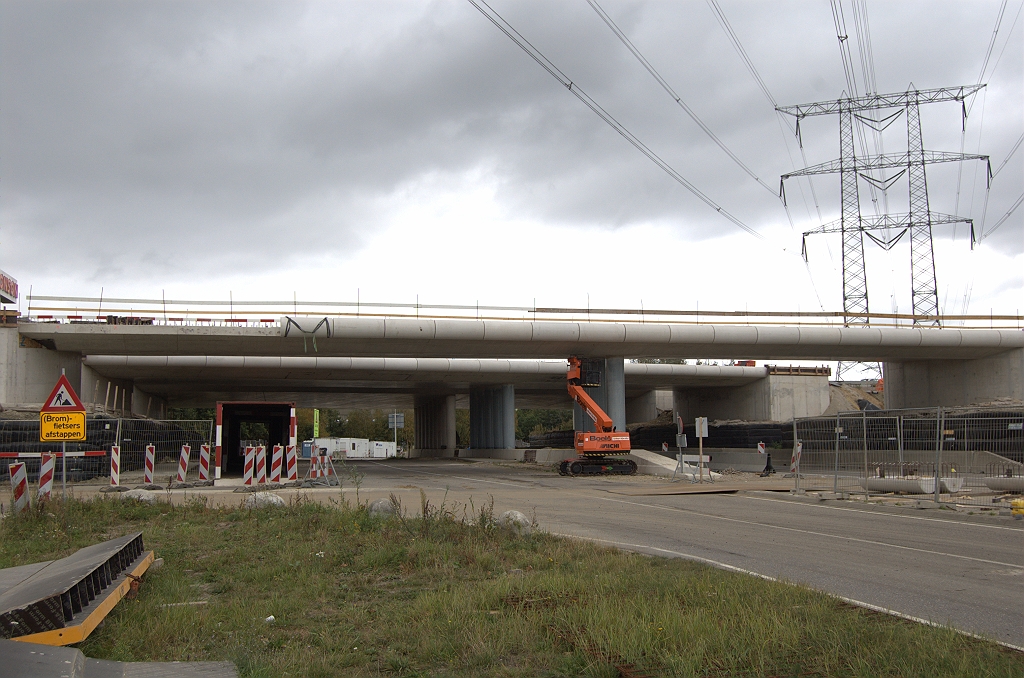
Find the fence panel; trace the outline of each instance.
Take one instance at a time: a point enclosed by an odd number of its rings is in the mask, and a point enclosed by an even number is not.
[[[153,445],[155,458],[154,483],[165,486],[177,481],[183,446],[189,445],[187,472],[183,480],[191,483],[199,480],[201,445],[210,445],[212,454],[212,444],[213,420],[166,420],[122,419],[118,432],[118,439],[121,451],[122,484],[143,484],[147,446]]]
[[[66,483],[110,484],[111,450],[116,444],[120,449],[120,484],[128,486],[143,484],[147,445],[153,445],[155,454],[154,482],[165,486],[176,477],[182,444],[188,444],[191,449],[187,478],[188,482],[198,480],[201,445],[211,445],[211,474],[213,420],[170,420],[120,419],[91,414],[87,420],[85,441],[64,443],[67,451]],[[61,453],[62,443],[39,443],[39,419],[0,420],[0,480],[7,480],[9,462],[25,461],[30,483],[38,483],[41,453]],[[64,477],[64,466],[58,457],[55,470],[55,488],[59,487]]]
[[[929,410],[903,410],[848,412],[833,416],[799,419],[794,422],[794,433],[804,445],[797,487],[808,490],[870,495],[900,495],[952,504],[993,508],[1005,507],[1015,494],[1024,493],[1024,409],[937,408]]]

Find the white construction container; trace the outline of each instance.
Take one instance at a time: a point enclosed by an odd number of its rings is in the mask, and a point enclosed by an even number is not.
[[[326,448],[331,455],[332,459],[350,459],[369,458],[371,453],[370,441],[367,439],[345,438],[316,438],[313,443],[320,448]]]
[[[372,441],[371,454],[371,458],[393,458],[397,456],[396,445],[394,442]]]
[[[349,459],[360,459],[369,458],[371,453],[371,447],[369,439],[360,439],[351,438],[347,439],[348,447],[345,457]]]

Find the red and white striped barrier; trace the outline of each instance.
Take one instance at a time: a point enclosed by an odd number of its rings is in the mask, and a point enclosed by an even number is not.
[[[14,513],[18,513],[29,508],[29,499],[26,466],[24,462],[17,462],[9,464],[9,470],[13,493],[12,506]]]
[[[216,409],[216,421],[215,442],[214,475],[215,479],[221,479],[222,459],[222,436],[223,414],[223,407],[221,403],[218,403]]]
[[[314,454],[310,460],[310,470],[309,477],[314,479],[319,478],[333,476],[333,469],[330,461],[330,455],[326,455]]]
[[[186,443],[182,445],[179,460],[177,479],[177,482],[181,483],[185,482],[190,458],[190,445]]]
[[[798,473],[802,451],[802,442],[797,442],[792,453],[790,471],[792,473]]]
[[[51,454],[42,454],[41,458],[37,497],[40,500],[46,501],[51,498],[52,486],[54,477],[55,463],[56,456]]]
[[[275,483],[280,483],[281,479],[283,454],[283,449],[281,445],[273,445],[272,456],[270,471],[270,482]]]
[[[146,447],[144,475],[144,484],[154,484],[155,466],[155,446],[149,443]]]
[[[285,449],[285,476],[288,481],[294,481],[298,479],[297,472],[297,464],[296,445],[288,445]]]
[[[46,453],[32,452],[0,452],[0,459],[6,458],[15,459],[39,459],[44,454],[51,454],[57,457],[66,456],[69,458],[94,457],[100,457],[108,455],[105,450],[89,450],[87,451],[76,451],[64,453],[60,452],[50,452]]]
[[[251,446],[246,446],[245,450],[243,479],[244,485],[249,486],[253,485],[253,479],[255,448]]]
[[[210,444],[202,444],[200,448],[199,480],[204,482],[210,480]]]
[[[256,447],[256,484],[266,484],[266,447],[261,445]]]
[[[110,486],[119,486],[120,458],[120,447],[116,445],[112,445],[110,453]]]

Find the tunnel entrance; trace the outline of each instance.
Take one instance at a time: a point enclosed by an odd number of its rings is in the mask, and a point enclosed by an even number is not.
[[[294,445],[294,403],[240,402],[219,402],[217,406],[218,449],[217,454],[221,477],[230,476],[242,476],[244,469],[244,451],[241,447],[243,439],[243,424],[262,424],[262,427],[246,426],[247,429],[259,428],[261,435],[265,432],[268,456],[274,445]]]

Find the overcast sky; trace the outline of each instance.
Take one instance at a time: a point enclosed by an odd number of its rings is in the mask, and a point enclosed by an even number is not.
[[[791,219],[777,197],[750,178],[697,127],[632,56],[585,0],[546,2],[495,0],[491,5],[593,99],[710,198],[764,237],[749,235],[693,196],[595,116],[465,0],[430,2],[0,2],[0,267],[38,294],[188,298],[355,300],[422,301],[428,303],[586,305],[679,308],[842,310],[839,236],[816,236],[809,240],[809,267],[799,258],[802,232],[839,216],[838,175],[787,183]],[[737,156],[774,190],[781,174],[803,165],[799,150],[705,2],[601,2],[602,7],[686,102]],[[1002,2],[866,2],[876,84],[880,92],[977,83]],[[847,88],[829,1],[788,2],[720,1],[721,7],[772,96],[782,105],[838,98]],[[963,141],[958,103],[922,107],[925,148],[990,155],[997,169],[1024,131],[1023,0],[1010,0],[983,79],[989,85],[972,103]],[[1024,207],[972,251],[965,226],[935,228],[940,303],[946,312],[1008,312],[1024,310]],[[1019,150],[985,191],[984,166],[974,162],[928,167],[933,209],[973,217],[977,228],[991,228],[1019,197],[1024,185],[1024,150]],[[867,246],[871,310],[910,312],[908,238],[888,252]],[[808,164],[838,157],[838,120],[823,116],[801,124]],[[859,89],[865,90],[852,2],[842,0]],[[886,152],[906,150],[906,125],[902,117],[882,136]],[[901,179],[888,191],[891,210],[906,211],[907,184]],[[873,213],[865,182],[860,183],[865,212]]]

